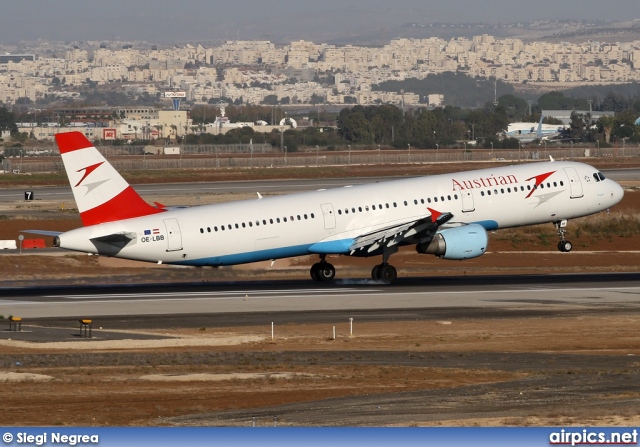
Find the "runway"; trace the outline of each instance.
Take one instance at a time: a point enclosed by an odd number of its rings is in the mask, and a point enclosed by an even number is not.
[[[172,315],[175,320],[191,315],[220,315],[275,314],[292,312],[306,314],[313,320],[313,312],[372,312],[382,315],[393,310],[482,309],[496,311],[534,309],[607,308],[634,307],[640,302],[640,274],[625,274],[517,276],[410,278],[399,279],[396,285],[387,286],[364,280],[343,280],[321,287],[309,281],[273,281],[237,283],[222,283],[93,287],[83,286],[60,288],[5,289],[0,300],[0,314],[32,319],[43,318]]]

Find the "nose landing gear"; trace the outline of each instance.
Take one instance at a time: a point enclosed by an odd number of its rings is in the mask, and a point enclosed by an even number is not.
[[[558,243],[558,247],[559,251],[564,252],[570,252],[572,249],[572,242],[565,240],[567,220],[561,220],[563,221],[554,222],[555,228],[556,226],[557,233],[560,238],[560,242]]]

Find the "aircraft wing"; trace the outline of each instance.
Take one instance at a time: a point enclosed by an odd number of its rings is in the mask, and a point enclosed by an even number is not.
[[[407,242],[411,243],[420,241],[426,239],[431,239],[439,228],[453,218],[453,214],[449,212],[441,213],[433,209],[429,209],[432,215],[407,222],[396,224],[356,237],[349,248],[350,255],[363,255],[372,253],[385,248],[400,245]]]

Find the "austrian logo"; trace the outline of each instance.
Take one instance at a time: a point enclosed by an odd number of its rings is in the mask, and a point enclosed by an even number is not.
[[[515,175],[504,175],[496,176],[493,173],[489,176],[463,180],[452,179],[452,187],[453,191],[463,191],[465,190],[519,184],[518,180]],[[552,171],[546,173],[534,176],[525,180],[524,182],[535,181],[533,187],[529,193],[525,198],[529,198],[538,187],[549,177],[557,171]]]

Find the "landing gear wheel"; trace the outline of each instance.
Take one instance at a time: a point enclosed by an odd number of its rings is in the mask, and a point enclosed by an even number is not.
[[[310,269],[310,275],[313,281],[318,282],[320,282],[321,281],[319,277],[318,276],[318,270],[317,265],[319,264],[314,264]]]
[[[321,282],[331,282],[335,277],[336,270],[334,266],[326,262],[321,262],[315,264],[311,267],[310,272],[311,277],[314,281]]]
[[[375,281],[380,280],[380,274],[379,276],[381,265],[377,265],[373,267],[371,273],[371,278]]]
[[[558,249],[562,252],[570,252],[572,249],[572,243],[568,241],[560,241],[558,245]]]
[[[318,272],[318,276],[321,282],[332,282],[335,277],[336,272],[334,266],[328,263],[321,263]]]
[[[378,275],[379,279],[385,284],[392,284],[396,280],[397,276],[397,271],[392,265],[383,265],[379,266]]]

